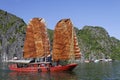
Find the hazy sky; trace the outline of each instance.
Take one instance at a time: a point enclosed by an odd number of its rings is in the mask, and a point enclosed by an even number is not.
[[[47,24],[47,27],[51,29],[55,29],[54,28],[58,21],[64,18],[70,18],[74,26],[75,26],[80,29],[82,29],[84,25],[95,26],[100,26],[104,28],[108,31],[109,35],[112,36],[117,37],[115,38],[120,39],[120,26],[119,28],[120,20],[120,0],[0,0],[0,9],[4,10],[17,16],[21,18],[28,24],[28,23],[32,18],[37,17],[44,18]]]

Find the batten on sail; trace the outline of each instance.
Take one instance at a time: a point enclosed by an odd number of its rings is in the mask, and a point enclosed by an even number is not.
[[[59,21],[56,26],[54,32],[54,37],[53,41],[54,39],[53,44],[53,53],[52,51],[53,55],[52,53],[53,59],[54,61],[61,60],[67,60],[71,58],[72,57],[76,58],[74,59],[78,58],[78,53],[80,56],[79,52],[80,54],[80,49],[79,49],[77,41],[76,34],[72,33],[74,32],[74,29],[72,23],[70,19],[63,19]],[[78,50],[75,50],[76,49]]]
[[[75,59],[80,59],[81,55],[80,50],[78,43],[77,37],[74,31],[74,49]]]
[[[24,58],[35,58],[42,57],[46,55],[46,56],[50,54],[50,44],[47,32],[46,24],[44,20],[42,19],[44,18],[33,18],[28,25],[26,31],[26,38],[24,44],[24,53],[23,54]]]

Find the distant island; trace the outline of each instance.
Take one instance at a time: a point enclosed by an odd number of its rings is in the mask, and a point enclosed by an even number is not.
[[[104,59],[108,58],[118,60],[120,60],[120,40],[119,40],[114,37],[110,37],[110,36],[107,31],[103,28],[99,26],[83,26],[83,28],[82,29],[78,29],[79,26],[77,26],[76,28],[75,26],[75,31],[76,31],[80,49],[81,49],[82,57],[81,59],[86,60]],[[24,20],[12,14],[7,12],[8,11],[0,10],[0,57],[1,61],[4,61],[13,58],[13,56],[18,56],[19,59],[22,59],[23,51],[23,46],[24,40],[26,33],[26,29],[27,25],[24,21]],[[51,44],[51,48],[52,48],[53,36],[53,30],[49,29],[48,30],[49,36]]]

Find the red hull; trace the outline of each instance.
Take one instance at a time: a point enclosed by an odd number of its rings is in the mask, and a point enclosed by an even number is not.
[[[31,66],[25,67],[20,67],[22,68],[17,67],[17,64],[13,64],[9,65],[9,69],[13,71],[17,71],[22,72],[20,71],[27,72],[46,72],[51,71],[49,72],[60,71],[70,71],[74,69],[77,65],[76,63],[72,63],[74,64],[69,64],[64,66],[58,65],[59,66],[45,67],[39,67],[35,65],[39,65],[37,64],[35,64]]]

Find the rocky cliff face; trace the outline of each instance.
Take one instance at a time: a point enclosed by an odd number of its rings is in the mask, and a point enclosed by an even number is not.
[[[106,58],[119,59],[120,61],[120,40],[117,39],[113,37],[110,37],[108,33],[104,28],[96,26],[84,26],[83,29],[79,30],[80,29],[75,28],[75,32],[76,32],[79,43],[79,44],[81,51],[82,54],[85,59],[89,59],[89,60],[102,58]],[[14,55],[15,57],[17,54],[18,58],[22,58],[23,54],[22,49],[23,51],[23,45],[25,36],[25,32],[26,26],[25,22],[21,19],[17,17],[16,16],[6,12],[7,11],[0,10],[0,58],[3,62],[4,61],[8,59],[12,59]],[[52,49],[53,35],[53,30],[48,29],[49,37],[50,37],[51,47]]]
[[[7,11],[0,10],[0,58],[3,62],[4,61],[8,59],[12,59],[11,58],[16,55],[20,58],[22,57],[22,53],[23,43],[25,35],[25,29],[26,25],[25,22],[21,19],[17,17],[16,16],[6,12]]]
[[[87,59],[91,60],[94,59],[109,58],[116,59],[120,59],[120,41],[113,37],[110,37],[108,33],[104,28],[96,26],[95,27],[93,26],[84,26],[83,29],[79,30],[78,29],[78,33],[77,36],[78,34],[79,45],[83,54],[84,58]]]

